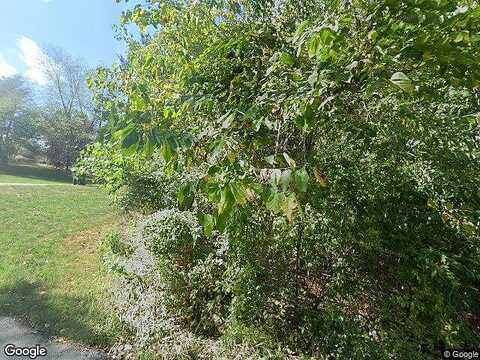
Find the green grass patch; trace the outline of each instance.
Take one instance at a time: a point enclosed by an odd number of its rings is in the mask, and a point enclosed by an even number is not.
[[[62,183],[67,184],[72,184],[72,177],[68,174],[66,172],[45,166],[35,165],[10,164],[8,165],[0,165],[0,183],[11,183],[52,184]]]
[[[2,185],[0,192],[0,315],[20,317],[52,336],[58,336],[88,345],[103,347],[111,345],[119,329],[108,306],[109,278],[102,266],[97,249],[98,242],[117,224],[118,215],[110,206],[106,196],[94,187],[72,186],[20,186]]]

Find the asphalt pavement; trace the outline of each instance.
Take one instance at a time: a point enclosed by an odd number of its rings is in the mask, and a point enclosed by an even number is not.
[[[93,350],[82,348],[73,344],[60,342],[47,338],[39,332],[10,317],[0,317],[0,360],[30,359],[47,360],[55,360],[59,359],[72,360],[104,360],[108,359],[105,354]],[[25,353],[28,355],[18,355],[9,356],[5,353],[11,354],[18,353]],[[46,348],[46,355],[38,355],[45,353]]]

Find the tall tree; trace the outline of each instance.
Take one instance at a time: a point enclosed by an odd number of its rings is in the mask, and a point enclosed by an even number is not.
[[[71,168],[83,147],[94,139],[96,128],[96,123],[91,98],[86,83],[88,69],[81,61],[73,58],[62,49],[51,47],[44,50],[44,55],[40,61],[45,78],[47,82],[45,86],[45,108],[42,114],[42,120],[43,135],[46,147],[45,152],[47,157],[52,164],[58,167]]]
[[[18,76],[0,79],[0,162],[6,163],[20,148],[28,146],[30,140],[34,139],[37,135],[37,120],[33,110],[33,104],[31,94],[31,90],[23,77]]]
[[[44,54],[40,61],[44,76],[47,81],[44,94],[46,98],[45,101],[48,107],[61,111],[67,119],[71,120],[76,113],[83,113],[90,117],[93,111],[91,96],[86,85],[86,80],[88,73],[88,69],[81,60],[75,59],[63,50],[55,47],[49,47],[44,50]]]

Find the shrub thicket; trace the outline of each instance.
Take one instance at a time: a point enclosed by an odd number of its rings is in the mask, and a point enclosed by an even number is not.
[[[480,193],[478,189],[479,155],[480,9],[475,1],[382,0],[378,1],[151,1],[124,14],[123,23],[133,22],[147,32],[137,41],[130,39],[128,56],[122,64],[99,71],[90,84],[110,114],[110,136],[83,165],[116,195],[127,185],[131,207],[150,209],[130,243],[136,250],[132,256],[114,256],[115,268],[122,273],[118,311],[137,332],[138,345],[163,358],[228,357],[327,357],[343,359],[432,359],[442,347],[469,347],[480,343],[479,258]],[[152,179],[153,187],[146,187],[144,179]]]

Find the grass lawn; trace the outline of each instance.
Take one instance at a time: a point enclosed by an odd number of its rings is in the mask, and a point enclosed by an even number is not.
[[[105,195],[94,187],[76,186],[29,186],[1,185],[3,183],[28,183],[36,181],[40,183],[57,183],[61,185],[65,178],[48,170],[32,168],[30,176],[25,176],[26,168],[16,167],[22,170],[20,174],[10,173],[6,175],[0,170],[0,316],[14,316],[25,320],[48,334],[88,345],[105,347],[111,344],[118,329],[104,300],[108,298],[109,279],[102,267],[97,247],[98,243],[117,223],[118,214],[110,207]],[[38,174],[47,174],[44,179]]]
[[[45,184],[72,183],[72,177],[64,172],[60,171],[44,166],[25,165],[15,164],[11,164],[7,165],[0,165],[0,183],[30,183],[34,184],[39,183]]]

